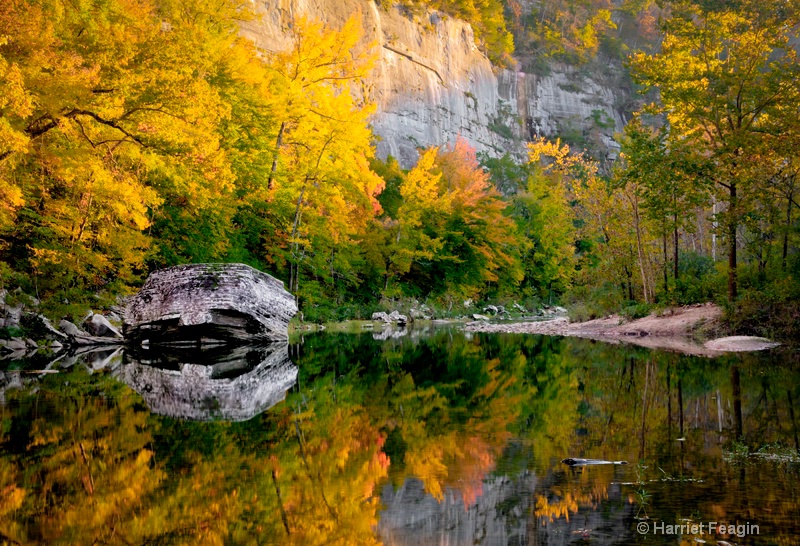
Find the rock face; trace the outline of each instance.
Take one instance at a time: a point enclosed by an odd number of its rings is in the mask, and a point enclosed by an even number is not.
[[[59,327],[66,335],[71,336],[88,336],[88,333],[81,330],[73,323],[63,318],[59,323]]]
[[[395,7],[386,10],[369,0],[261,0],[255,4],[262,19],[242,24],[242,33],[266,51],[284,50],[290,42],[289,29],[294,16],[304,15],[320,19],[337,28],[351,15],[361,13],[364,33],[363,44],[375,44],[375,52],[379,57],[367,86],[370,98],[377,103],[378,110],[372,121],[375,133],[381,137],[377,145],[379,156],[393,155],[406,169],[417,162],[417,148],[452,143],[460,135],[478,150],[497,156],[509,151],[521,157],[526,153],[524,143],[535,137],[574,134],[590,137],[606,148],[608,159],[615,159],[618,147],[612,138],[625,124],[624,113],[618,105],[624,103],[624,94],[605,85],[601,80],[613,79],[613,73],[623,67],[609,67],[606,74],[584,75],[568,67],[554,67],[549,75],[532,75],[519,70],[497,70],[477,48],[471,25],[433,11],[412,17]]]
[[[284,341],[288,339],[288,322],[297,311],[295,300],[284,288],[281,281],[243,264],[195,264],[174,267],[153,272],[137,295],[129,301],[125,311],[123,332],[127,342],[138,344],[146,341],[152,344],[174,344],[187,345],[254,342],[259,341]]]
[[[12,305],[7,302],[8,294],[7,290],[0,290],[0,327],[15,328],[19,328],[25,305],[19,303]]]
[[[117,370],[118,377],[141,395],[152,412],[176,418],[203,421],[220,420],[247,421],[283,400],[288,389],[296,382],[298,370],[290,361],[287,343],[275,343],[265,347],[243,347],[219,352],[199,351],[192,354],[182,353],[178,355],[125,353],[126,364]]]

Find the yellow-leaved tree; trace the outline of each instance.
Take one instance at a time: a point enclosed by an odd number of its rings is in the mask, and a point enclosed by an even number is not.
[[[374,108],[363,91],[362,81],[371,68],[374,58],[367,48],[360,48],[361,20],[355,15],[338,30],[327,28],[320,22],[298,17],[293,23],[291,47],[283,51],[269,53],[266,62],[271,74],[272,107],[279,124],[265,198],[289,221],[283,228],[287,236],[290,290],[299,292],[301,273],[305,267],[315,281],[335,282],[337,278],[350,277],[349,265],[335,257],[340,250],[353,244],[355,238],[363,232],[368,221],[380,208],[375,197],[382,190],[383,182],[369,167],[369,159],[375,155],[368,120]]]
[[[782,2],[746,0],[731,6],[680,1],[673,4],[672,16],[665,22],[665,35],[660,52],[652,55],[638,53],[632,59],[633,74],[639,82],[659,91],[661,104],[652,107],[666,115],[673,131],[680,135],[696,150],[700,150],[714,167],[700,174],[712,183],[718,200],[724,203],[724,212],[719,215],[728,247],[728,296],[732,303],[738,296],[737,268],[738,264],[739,228],[747,219],[764,189],[764,173],[753,174],[770,163],[774,173],[776,164],[769,159],[770,151],[780,148],[797,123],[800,100],[800,88],[797,84],[800,69],[794,44],[799,13],[795,6]]]
[[[229,108],[215,87],[229,49],[238,44],[236,18],[250,16],[237,2],[194,2],[189,5],[148,0],[46,1],[13,0],[0,6],[0,70],[4,71],[3,121],[0,130],[0,191],[11,198],[4,202],[5,215],[13,211],[15,223],[1,234],[6,248],[3,258],[17,270],[32,273],[37,292],[46,297],[61,293],[64,300],[73,293],[97,292],[134,281],[143,266],[150,241],[144,232],[151,224],[154,211],[164,200],[190,202],[199,208],[215,202],[232,187],[233,177],[217,133],[220,121],[229,115]]]
[[[392,287],[397,281],[414,285],[425,293],[442,299],[445,305],[452,306],[455,301],[478,296],[484,292],[490,284],[516,286],[523,277],[516,252],[518,243],[516,227],[506,213],[507,204],[491,184],[488,174],[479,166],[474,151],[464,139],[458,139],[455,144],[446,148],[433,147],[422,152],[416,166],[403,176],[399,186],[400,201],[393,213],[396,217],[383,218],[383,225],[392,235],[386,239],[385,295],[395,295],[398,287]]]

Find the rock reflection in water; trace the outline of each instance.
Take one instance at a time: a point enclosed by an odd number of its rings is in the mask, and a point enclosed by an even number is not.
[[[384,329],[377,332],[373,332],[372,336],[373,340],[382,341],[390,339],[398,339],[404,337],[408,334],[408,330],[404,327],[400,328],[396,328],[389,326]]]
[[[297,381],[298,368],[289,360],[288,344],[280,343],[266,346],[227,348],[213,348],[206,350],[186,350],[158,351],[152,350],[125,353],[125,365],[117,371],[117,377],[138,392],[152,412],[175,418],[202,421],[224,420],[233,421],[247,421],[285,399],[286,393]]]
[[[381,497],[384,507],[378,526],[378,532],[387,546],[416,546],[422,544],[526,544],[529,524],[527,516],[531,508],[531,492],[535,489],[537,480],[533,474],[526,474],[518,480],[511,480],[505,477],[489,478],[483,485],[483,492],[473,505],[466,506],[463,497],[457,489],[447,488],[441,502],[425,492],[423,481],[408,477],[400,488],[396,489],[390,484],[384,486]]]

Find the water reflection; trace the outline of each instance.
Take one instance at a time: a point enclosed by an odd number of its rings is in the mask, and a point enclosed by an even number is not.
[[[125,353],[125,363],[115,375],[142,396],[149,409],[154,413],[176,418],[203,421],[221,420],[230,421],[247,421],[285,399],[286,392],[296,383],[298,369],[290,362],[287,344],[272,344],[258,347],[216,348],[189,350],[147,350]]]
[[[232,354],[95,353],[52,365],[48,374],[25,374],[44,365],[29,363],[1,372],[0,488],[0,543],[50,543],[415,544],[456,544],[687,543],[691,541],[792,544],[800,530],[796,403],[800,390],[799,366],[765,354],[708,359],[586,341],[529,336],[471,335],[440,329],[381,340],[367,334],[312,334],[278,350],[242,349]],[[639,535],[636,524],[703,522],[758,523],[759,536]],[[559,462],[566,457],[627,460],[629,465],[569,467]]]

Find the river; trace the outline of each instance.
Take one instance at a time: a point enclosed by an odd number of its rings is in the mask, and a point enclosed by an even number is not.
[[[585,340],[517,334],[468,334],[451,327],[426,327],[391,334],[312,333],[269,348],[162,353],[103,351],[48,362],[45,358],[0,363],[0,544],[384,544],[388,545],[659,544],[796,544],[800,531],[800,463],[798,457],[800,367],[784,351],[704,358]],[[570,457],[625,461],[629,464],[569,466],[561,460]]]

